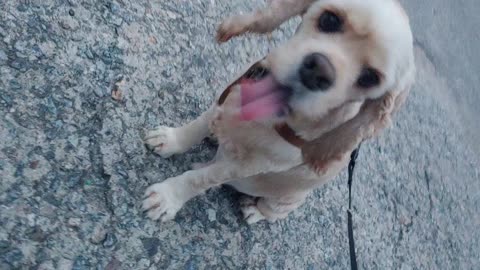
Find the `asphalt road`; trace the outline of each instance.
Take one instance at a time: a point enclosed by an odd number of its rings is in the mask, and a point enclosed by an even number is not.
[[[480,55],[478,51],[480,40],[480,35],[477,30],[480,25],[480,18],[474,15],[480,10],[479,3],[473,0],[453,1],[438,0],[436,1],[402,1],[410,16],[417,46],[423,49],[428,59],[435,67],[435,75],[440,77],[445,81],[444,88],[449,96],[440,102],[446,107],[450,107],[455,110],[463,124],[463,128],[467,135],[468,143],[474,147],[477,154],[480,153],[480,123],[478,119],[480,96],[478,89],[480,82],[480,76],[476,75],[480,69]]]
[[[272,42],[263,37],[244,37],[220,46],[214,43],[215,27],[226,14],[247,10],[260,5],[260,1],[217,0],[161,1],[84,0],[0,1],[0,269],[349,269],[346,216],[347,196],[346,172],[310,196],[304,206],[283,221],[248,226],[241,220],[235,192],[223,188],[210,191],[186,204],[174,221],[162,225],[146,219],[138,206],[146,186],[187,170],[193,162],[205,161],[212,157],[215,148],[206,142],[183,155],[164,160],[147,152],[141,141],[143,129],[160,125],[178,125],[196,117],[212,103],[215,91],[228,83],[237,71],[263,55],[272,47],[291,36],[297,21],[290,22],[274,33]],[[402,1],[410,15],[416,43],[415,52],[418,71],[417,82],[407,103],[396,119],[395,125],[380,137],[365,144],[359,158],[354,189],[354,217],[357,253],[361,269],[477,269],[480,264],[480,213],[480,161],[480,122],[475,118],[479,112],[479,39],[480,5],[474,1],[410,1]]]

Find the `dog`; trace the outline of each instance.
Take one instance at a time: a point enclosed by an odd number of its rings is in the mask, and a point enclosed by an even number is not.
[[[163,157],[184,152],[213,133],[219,143],[217,154],[211,162],[147,188],[142,206],[149,218],[164,221],[173,219],[185,202],[210,188],[225,184],[247,195],[240,204],[245,221],[250,224],[263,220],[274,221],[284,218],[303,203],[310,192],[335,177],[348,163],[349,155],[362,141],[373,137],[390,125],[392,116],[403,104],[414,81],[415,75],[412,34],[407,14],[396,0],[271,0],[269,6],[251,13],[229,17],[220,24],[217,33],[218,42],[225,42],[234,37],[247,33],[269,33],[292,17],[301,16],[302,20],[293,37],[253,65],[224,91],[220,93],[215,103],[197,119],[181,127],[161,127],[147,132],[145,139],[146,146]]]

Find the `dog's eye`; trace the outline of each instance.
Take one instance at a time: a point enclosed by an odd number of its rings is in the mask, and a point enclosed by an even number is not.
[[[320,30],[324,32],[329,33],[341,32],[343,27],[343,20],[338,16],[334,13],[330,11],[325,11],[320,17],[318,22],[318,26]]]
[[[371,68],[364,68],[360,74],[356,84],[360,87],[363,88],[370,88],[376,86],[380,84],[380,76],[378,72],[375,69]]]

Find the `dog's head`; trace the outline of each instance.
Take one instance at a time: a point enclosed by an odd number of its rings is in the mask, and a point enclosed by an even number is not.
[[[284,44],[270,53],[266,59],[271,70],[269,77],[269,88],[275,88],[282,93],[282,105],[291,111],[313,119],[323,117],[331,110],[349,101],[360,101],[377,98],[389,91],[401,91],[410,86],[414,78],[413,40],[407,15],[395,0],[319,0],[310,5],[303,15],[303,21],[292,38]]]

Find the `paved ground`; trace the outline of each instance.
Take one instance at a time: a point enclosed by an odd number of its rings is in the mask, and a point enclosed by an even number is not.
[[[190,0],[186,1],[73,1],[69,0],[21,1],[0,1],[0,269],[347,269],[349,264],[346,228],[346,173],[310,197],[305,205],[286,220],[273,224],[263,223],[249,227],[241,221],[234,192],[224,189],[212,190],[188,203],[173,222],[160,225],[146,219],[139,210],[140,198],[148,185],[187,170],[192,162],[206,160],[213,155],[213,148],[205,143],[184,155],[164,160],[147,152],[140,141],[143,128],[163,124],[172,125],[192,119],[208,107],[216,90],[226,84],[238,70],[292,34],[293,22],[276,32],[272,43],[263,38],[242,38],[219,47],[213,41],[214,29],[224,15],[259,5],[259,1]],[[480,43],[478,31],[480,7],[475,0],[453,1],[425,1],[403,0],[411,16],[416,39],[418,83],[392,129],[362,149],[355,188],[355,233],[361,269],[478,269],[480,241],[480,186],[479,182],[480,126],[478,119],[480,55],[476,52]],[[117,100],[111,98],[111,89],[118,89]]]

